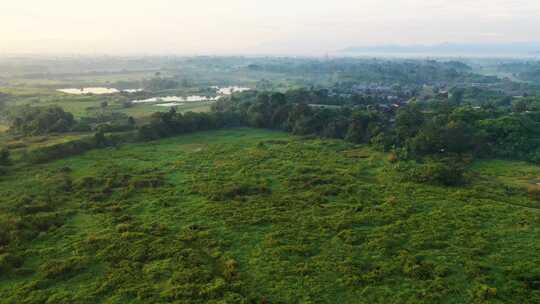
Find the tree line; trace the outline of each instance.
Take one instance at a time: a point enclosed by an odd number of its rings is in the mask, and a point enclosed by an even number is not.
[[[371,144],[385,151],[391,151],[404,159],[420,159],[424,157],[444,157],[468,155],[474,157],[501,157],[540,162],[540,100],[536,98],[528,98],[516,101],[509,105],[488,104],[481,106],[460,103],[458,99],[448,99],[423,103],[417,102],[392,107],[373,105],[332,106],[310,105],[295,94],[250,91],[241,93],[220,100],[213,105],[210,113],[177,113],[174,109],[167,113],[155,113],[150,123],[139,129],[139,137],[146,140],[155,139],[172,135],[231,126],[246,126],[287,131],[297,135],[311,135],[341,139],[360,144]]]
[[[282,130],[297,135],[309,135],[346,140],[358,144],[370,144],[384,151],[390,152],[396,159],[420,161],[431,158],[451,164],[460,159],[479,157],[500,157],[540,162],[540,99],[535,97],[524,98],[509,102],[487,103],[480,106],[463,103],[462,99],[453,97],[425,102],[411,102],[407,104],[389,106],[374,103],[363,103],[326,106],[308,103],[310,97],[319,94],[308,90],[297,90],[283,93],[250,91],[236,94],[216,102],[209,113],[179,113],[173,108],[168,112],[159,112],[152,115],[149,123],[138,128],[136,134],[136,140],[152,140],[191,132],[237,126],[246,126]],[[57,107],[43,109],[26,107],[19,117],[13,121],[12,128],[30,134],[43,131],[61,131],[69,129],[76,123],[72,115]],[[50,152],[57,158],[72,150],[77,152],[96,147],[113,145],[124,140],[107,139],[106,129],[97,129],[92,142],[66,149]]]
[[[445,156],[459,154],[470,154],[474,156],[491,156],[516,158],[540,162],[540,98],[528,98],[520,99],[509,104],[486,104],[482,106],[462,104],[460,98],[451,98],[426,102],[412,102],[398,106],[359,105],[335,107],[313,106],[303,101],[298,102],[288,94],[263,92],[245,92],[219,101],[212,107],[213,113],[228,113],[232,116],[239,117],[243,123],[249,126],[284,130],[299,135],[314,135],[333,138],[340,138],[356,143],[371,143],[387,151],[392,150],[407,158],[416,158],[430,155]]]

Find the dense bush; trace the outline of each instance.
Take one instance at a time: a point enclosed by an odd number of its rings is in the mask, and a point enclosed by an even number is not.
[[[75,124],[74,116],[70,113],[66,112],[60,107],[56,106],[44,107],[24,106],[16,109],[11,113],[9,118],[10,122],[10,131],[26,135],[39,135],[57,132],[67,132],[71,130]]]
[[[415,161],[403,161],[394,165],[398,172],[402,173],[405,179],[421,183],[425,183],[438,184],[448,186],[456,186],[466,182],[466,175],[465,164],[460,160],[453,158],[451,159],[445,159],[439,160],[429,159],[422,163],[418,163]]]
[[[134,124],[122,123],[104,123],[106,124],[101,124],[97,125],[95,129],[99,132],[109,133],[120,132],[125,132],[135,130],[135,126]]]
[[[169,112],[165,113],[159,112],[153,114],[150,123],[142,126],[138,129],[139,139],[142,140],[153,140],[170,136],[198,131],[207,130],[231,126],[235,126],[239,124],[239,117],[233,113],[199,113],[189,112],[182,114],[172,108]]]
[[[88,259],[83,258],[79,257],[75,257],[68,259],[61,259],[48,261],[42,265],[40,271],[45,279],[56,279],[65,278],[76,275],[78,271],[79,272],[83,270],[88,262]]]
[[[5,148],[1,148],[3,149],[0,149],[0,176],[5,175],[7,170],[6,167],[10,165],[11,163],[10,157],[10,153],[9,149]]]
[[[8,253],[0,253],[0,273],[10,273],[14,270],[22,266],[23,260],[21,257]],[[0,237],[1,238],[1,234]],[[1,243],[1,239],[0,240]]]
[[[25,160],[31,163],[42,163],[71,156],[78,155],[96,148],[101,148],[109,146],[115,146],[122,143],[133,141],[133,135],[128,133],[124,134],[120,134],[106,135],[102,132],[98,131],[93,137],[88,137],[81,139],[35,149],[29,152],[25,156]]]
[[[240,184],[234,184],[220,185],[218,189],[211,191],[208,195],[210,199],[219,201],[236,200],[242,200],[249,196],[264,195],[268,195],[272,192],[268,187],[261,185],[255,185],[244,183]]]
[[[74,155],[80,154],[97,147],[96,142],[91,138],[84,138],[84,139],[72,141],[36,149],[30,152],[26,156],[26,160],[32,163],[41,163]]]
[[[8,148],[1,148],[0,151],[0,167],[2,166],[6,166],[10,165],[11,162],[10,157],[10,152]]]

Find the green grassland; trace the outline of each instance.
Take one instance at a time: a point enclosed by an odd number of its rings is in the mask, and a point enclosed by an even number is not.
[[[468,184],[461,187],[446,187],[414,183],[404,180],[387,160],[388,156],[370,148],[340,141],[293,137],[284,133],[250,129],[228,129],[217,131],[196,133],[149,143],[133,144],[89,152],[83,155],[37,166],[16,168],[0,180],[0,303],[403,303],[540,303],[540,202],[528,185],[540,176],[540,168],[526,163],[486,160],[471,164]]]

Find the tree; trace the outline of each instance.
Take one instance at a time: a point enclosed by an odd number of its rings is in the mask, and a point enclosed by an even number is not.
[[[107,140],[105,136],[104,131],[100,129],[100,130],[97,131],[94,136],[95,143],[97,147],[102,147],[107,145]]]
[[[136,123],[135,119],[131,116],[129,116],[128,119],[128,124],[131,126],[135,126],[136,124]]]
[[[348,128],[348,123],[347,118],[342,116],[338,116],[330,121],[325,127],[322,134],[323,136],[331,138],[336,138],[343,139],[346,135]]]
[[[355,143],[361,143],[365,142],[368,136],[367,132],[368,120],[367,116],[363,113],[359,112],[355,112],[352,117],[347,132],[345,139],[348,141]]]
[[[523,100],[520,99],[512,103],[512,110],[517,113],[521,113],[526,111],[527,109],[527,103]]]
[[[445,143],[445,148],[446,152],[455,153],[464,153],[472,150],[474,143],[475,139],[474,132],[473,128],[469,125],[461,121],[450,121],[446,126],[444,132],[443,139]]]
[[[398,137],[398,141],[403,142],[409,138],[413,137],[418,133],[424,122],[424,117],[422,112],[417,104],[411,104],[407,106],[402,108],[398,112],[396,116],[396,132]]]
[[[275,128],[284,129],[289,115],[290,110],[290,106],[286,104],[285,105],[279,106],[274,110],[272,115],[271,122],[272,127]]]
[[[460,105],[463,101],[464,97],[464,93],[465,93],[463,89],[454,89],[451,93],[451,95],[449,99],[450,103],[454,104],[455,105]]]
[[[305,124],[306,120],[307,117],[311,117],[313,114],[313,112],[310,106],[304,103],[300,103],[293,106],[293,107],[287,119],[286,125],[286,129],[290,131],[291,131],[295,130],[296,122],[302,120],[302,124]],[[305,128],[301,128],[299,129],[303,129]]]
[[[273,115],[272,106],[272,101],[271,96],[267,93],[261,93],[257,95],[256,100],[248,109],[247,114],[248,121],[250,125],[261,128],[264,127],[271,127],[272,115]],[[276,104],[278,101],[276,98]]]
[[[274,108],[282,106],[286,104],[287,103],[286,98],[287,97],[283,94],[278,92],[271,94],[270,99],[271,103]]]

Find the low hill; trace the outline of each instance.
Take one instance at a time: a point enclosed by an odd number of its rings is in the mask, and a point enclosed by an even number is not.
[[[540,210],[538,181],[540,167],[520,162],[485,160],[471,164],[466,186],[446,187],[410,181],[387,155],[367,147],[338,140],[293,137],[284,133],[250,129],[226,129],[198,133],[152,142],[91,151],[83,155],[31,167],[16,168],[0,179],[0,303],[536,303],[540,302]]]

